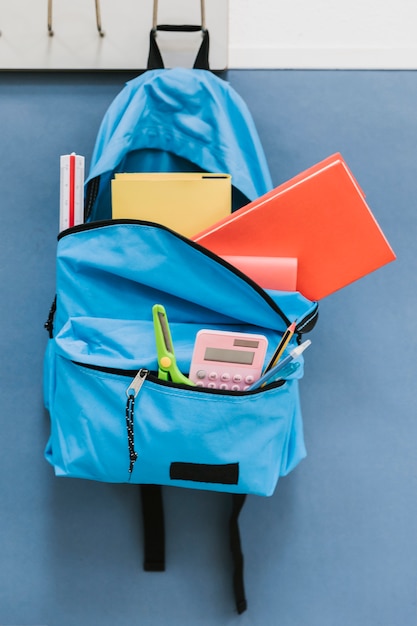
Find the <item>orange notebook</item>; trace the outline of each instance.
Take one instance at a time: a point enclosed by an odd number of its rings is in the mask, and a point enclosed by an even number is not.
[[[364,195],[341,155],[336,153],[252,202],[193,237],[195,241],[221,256],[294,257],[298,259],[297,278],[297,290],[311,300],[319,300],[395,259],[394,253],[366,203]]]

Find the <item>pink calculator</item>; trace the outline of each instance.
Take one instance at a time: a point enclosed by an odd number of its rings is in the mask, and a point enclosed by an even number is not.
[[[266,337],[262,335],[202,329],[197,334],[190,368],[189,377],[197,386],[222,390],[241,391],[245,390],[261,376],[264,364],[268,342]]]

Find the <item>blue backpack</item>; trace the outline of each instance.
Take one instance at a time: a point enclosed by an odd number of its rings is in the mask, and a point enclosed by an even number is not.
[[[247,494],[272,495],[279,477],[288,474],[305,455],[298,382],[303,373],[302,365],[283,379],[258,390],[237,392],[193,387],[159,379],[152,319],[152,305],[162,303],[168,314],[179,369],[187,374],[197,331],[201,328],[256,333],[268,337],[268,360],[290,322],[297,322],[291,349],[317,322],[317,305],[295,292],[266,291],[234,267],[200,245],[159,224],[134,220],[110,220],[110,181],[115,171],[208,171],[232,174],[235,208],[267,192],[272,186],[265,157],[252,119],[243,101],[228,84],[206,70],[152,70],[128,83],[112,103],[99,130],[86,185],[86,223],[59,233],[57,254],[56,297],[46,325],[50,337],[45,356],[44,395],[51,422],[51,434],[44,454],[58,475],[110,482],[140,484],[144,527],[144,568],[150,570],[164,570],[164,531],[161,485],[220,491],[234,494],[229,531],[235,568],[233,577],[237,612],[246,610],[238,516]]]
[[[111,218],[111,202],[110,181],[115,172],[183,172],[194,171],[223,172],[231,174],[233,186],[233,208],[236,209],[272,189],[272,182],[263,149],[251,115],[245,103],[228,83],[206,70],[176,68],[169,70],[151,70],[128,82],[111,104],[102,121],[95,144],[87,180],[86,217],[87,221]]]

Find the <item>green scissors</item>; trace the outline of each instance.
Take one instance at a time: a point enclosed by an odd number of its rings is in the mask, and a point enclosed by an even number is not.
[[[171,334],[165,309],[163,305],[155,304],[152,308],[154,328],[157,349],[158,369],[158,378],[168,381],[170,376],[172,382],[195,386],[195,383],[181,373],[177,365],[173,345]]]

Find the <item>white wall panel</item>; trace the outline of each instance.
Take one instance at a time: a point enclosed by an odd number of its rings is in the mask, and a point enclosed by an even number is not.
[[[228,68],[383,69],[417,69],[417,4],[412,0],[367,0],[353,0],[344,4],[330,0],[265,0],[261,3],[250,0],[205,0],[207,27],[210,33],[210,67],[216,70]],[[96,24],[95,0],[53,0],[53,37],[48,36],[48,0],[0,0],[0,69],[144,69],[146,65],[149,33],[152,23],[153,0],[99,0],[102,26],[105,35],[100,37]],[[191,66],[201,39],[201,33],[187,34],[159,33],[158,38],[167,68],[176,65]],[[200,23],[200,0],[159,0],[158,23]]]
[[[0,0],[0,69],[145,69],[149,47],[149,33],[152,26],[153,0],[99,0],[99,15],[104,36],[100,36],[96,20],[95,0],[52,0],[52,24],[53,36],[49,36],[48,25],[48,0]],[[223,69],[227,66],[228,0],[205,0],[206,25],[210,35],[210,65],[212,69]],[[176,65],[191,66],[201,41],[201,32],[195,33],[159,33],[158,38],[166,67]],[[200,0],[159,0],[158,24],[201,24]]]
[[[230,0],[229,67],[234,68],[280,68],[371,69],[417,69],[417,3],[413,0],[366,0],[351,0],[347,4],[331,0],[270,0],[261,3],[250,0]]]

